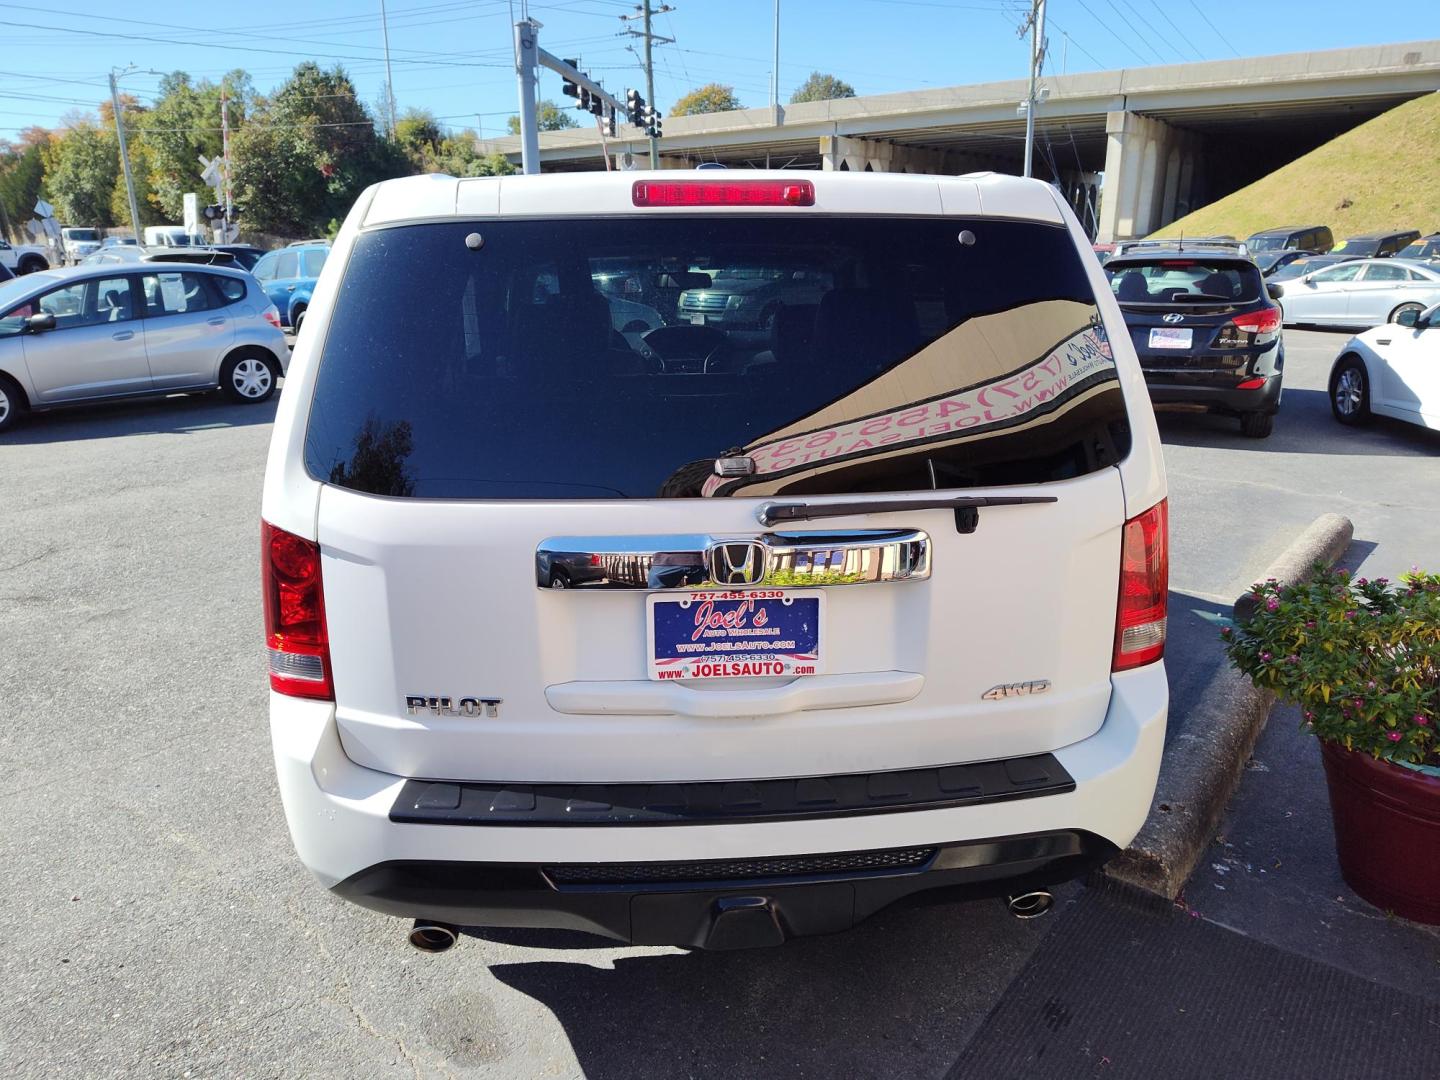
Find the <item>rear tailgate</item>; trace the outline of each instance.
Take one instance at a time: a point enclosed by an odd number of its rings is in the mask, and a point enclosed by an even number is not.
[[[646,592],[537,588],[533,557],[538,545],[562,529],[582,535],[614,535],[633,521],[647,531],[755,535],[751,500],[610,505],[497,504],[386,500],[326,487],[320,504],[320,533],[340,731],[347,754],[361,764],[411,777],[517,781],[618,781],[745,778],[883,770],[1030,754],[1076,742],[1097,730],[1108,704],[1122,509],[1120,478],[1114,469],[1047,487],[1055,504],[984,509],[974,534],[957,533],[953,511],[931,510],[826,521],[827,532],[861,529],[923,530],[932,544],[930,578],[823,588],[823,673],[810,677],[664,682],[647,676]],[[1048,692],[999,700],[982,698],[997,685],[1049,680]],[[437,715],[428,705],[411,714],[407,698],[449,697],[456,715]],[[501,702],[496,708],[459,706],[464,698]]]

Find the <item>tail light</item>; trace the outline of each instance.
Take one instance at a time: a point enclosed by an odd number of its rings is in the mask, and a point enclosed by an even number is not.
[[[300,697],[333,700],[334,695],[324,605],[319,545],[280,529],[262,520],[262,585],[271,688],[280,693]]]
[[[281,323],[279,313],[277,308],[274,304],[270,304],[262,313],[263,319],[277,329],[281,329]]]
[[[1281,312],[1279,308],[1271,306],[1257,311],[1234,316],[1230,323],[1223,328],[1216,343],[1223,346],[1240,346],[1265,344],[1275,339],[1281,328]],[[1248,340],[1241,335],[1254,335],[1253,340]]]
[[[632,202],[636,207],[701,206],[813,206],[816,202],[813,182],[806,180],[752,180],[710,181],[706,180],[650,181],[635,181],[632,188]]]
[[[1148,511],[1126,522],[1123,530],[1117,619],[1112,671],[1123,671],[1151,663],[1163,657],[1167,623],[1168,565],[1168,503],[1163,500]]]

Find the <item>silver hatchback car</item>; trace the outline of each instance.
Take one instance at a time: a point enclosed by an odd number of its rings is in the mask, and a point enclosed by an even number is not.
[[[118,266],[90,266],[36,273],[0,284],[0,432],[12,427],[26,413],[100,400],[220,389],[235,402],[258,403],[269,399],[287,368],[289,353],[276,310],[253,277],[241,271],[203,265],[137,264]]]

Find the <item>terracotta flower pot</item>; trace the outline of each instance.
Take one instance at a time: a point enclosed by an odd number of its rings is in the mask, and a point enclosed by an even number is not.
[[[1374,759],[1368,754],[1348,751],[1338,744],[1321,741],[1342,876],[1354,891],[1374,906],[1417,922],[1440,926],[1440,777]]]

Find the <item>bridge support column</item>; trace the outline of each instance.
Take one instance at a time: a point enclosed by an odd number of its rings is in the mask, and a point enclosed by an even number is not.
[[[922,147],[916,147],[860,137],[834,136],[822,136],[818,141],[823,170],[830,171],[921,173],[935,175],[955,172],[945,151]]]
[[[1191,210],[1191,189],[1198,141],[1192,134],[1155,119],[1124,111],[1107,113],[1107,150],[1097,239],[1104,242],[1142,237]]]

